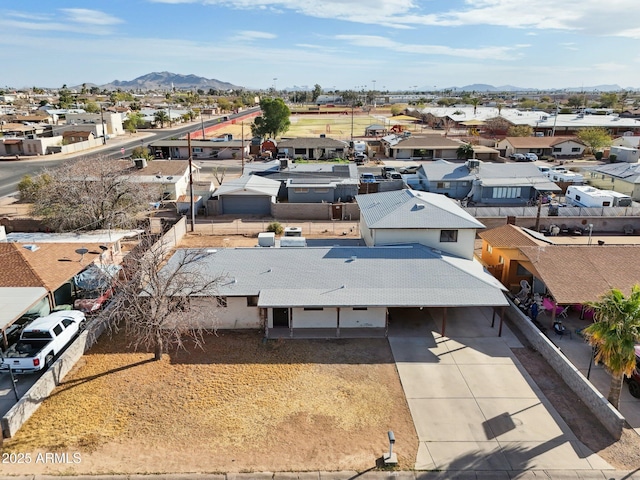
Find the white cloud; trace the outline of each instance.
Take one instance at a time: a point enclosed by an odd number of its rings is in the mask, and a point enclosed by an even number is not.
[[[97,10],[83,9],[74,9],[62,9],[60,10],[66,13],[69,21],[83,24],[100,25],[113,25],[123,23],[121,19]]]
[[[290,11],[312,17],[399,28],[414,28],[422,26],[450,26],[483,25],[547,30],[551,29],[579,31],[595,35],[613,35],[639,38],[640,34],[636,26],[638,6],[638,0],[613,0],[606,2],[599,0],[508,0],[464,0],[464,6],[457,9],[439,7],[449,2],[429,2],[414,0],[203,0],[147,0],[152,2],[173,4],[182,3],[201,3],[207,5],[216,5],[240,9],[268,9],[274,11]]]
[[[383,48],[399,52],[424,55],[440,55],[456,57],[462,57],[478,59],[485,59],[504,60],[513,59],[515,47],[494,46],[486,47],[479,46],[471,48],[456,48],[443,45],[413,44],[404,44],[381,36],[359,35],[336,35],[335,38],[339,40],[344,40],[353,45],[362,47]]]
[[[240,31],[237,35],[233,37],[233,40],[245,41],[249,41],[267,39],[273,39],[277,38],[277,35],[268,32],[254,31]]]

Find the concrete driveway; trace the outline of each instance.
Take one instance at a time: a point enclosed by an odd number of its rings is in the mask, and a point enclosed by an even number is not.
[[[495,328],[491,328],[491,308],[449,309],[445,338],[439,334],[442,311],[437,309],[400,311],[395,313],[390,323],[389,340],[420,442],[415,468],[421,470],[516,471],[535,469],[572,470],[613,469],[610,465],[583,445],[573,434],[511,352],[512,347],[523,347],[505,324],[502,337],[498,337],[498,319]]]

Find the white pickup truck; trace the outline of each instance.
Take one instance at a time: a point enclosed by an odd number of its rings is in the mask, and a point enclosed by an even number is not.
[[[11,369],[14,373],[33,373],[49,367],[57,354],[61,352],[84,328],[85,322],[85,315],[82,311],[71,310],[54,312],[47,316],[38,318],[23,329],[19,340],[6,351],[2,360],[2,367]]]

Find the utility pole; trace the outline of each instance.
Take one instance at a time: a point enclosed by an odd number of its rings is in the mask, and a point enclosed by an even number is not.
[[[189,171],[190,201],[191,223],[191,233],[195,232],[195,218],[194,203],[193,180],[193,172],[192,157],[191,140],[191,136],[190,132],[187,134],[189,155],[188,154],[189,164]]]
[[[241,176],[244,172],[244,163],[245,159],[244,142],[244,122],[241,122],[241,166],[242,164]]]
[[[202,139],[203,140],[205,140],[205,131],[203,121],[202,109],[200,112],[201,121]]]
[[[101,117],[102,129],[103,145],[106,145],[106,131],[104,119],[103,114],[103,108],[102,106],[100,107]]]

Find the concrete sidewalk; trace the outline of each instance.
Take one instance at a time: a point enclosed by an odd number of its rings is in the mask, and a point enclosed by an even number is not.
[[[441,312],[436,309],[421,312],[406,310],[406,316],[395,314],[390,323],[389,340],[420,442],[415,466],[416,470],[434,470],[487,472],[487,478],[511,478],[507,475],[530,470],[559,471],[606,471],[607,478],[612,467],[578,440],[511,352],[511,347],[523,347],[507,326],[503,326],[503,337],[497,337],[497,328],[491,328],[491,310],[487,308],[461,309],[448,309],[446,337],[439,335]],[[420,329],[416,330],[417,319],[410,317],[422,316]],[[573,474],[561,478],[580,478]],[[430,315],[438,319],[437,325]]]

